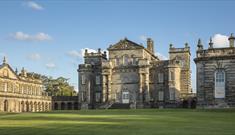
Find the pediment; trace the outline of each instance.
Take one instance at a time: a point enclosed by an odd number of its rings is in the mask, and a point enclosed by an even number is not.
[[[110,46],[108,49],[109,50],[121,50],[136,49],[144,49],[144,47],[143,46],[131,41],[127,39],[123,39],[125,40],[120,40],[119,42],[115,44]]]
[[[5,64],[4,64],[0,66],[0,77],[2,77],[12,79],[18,79],[18,76],[17,75],[10,66],[11,65]]]

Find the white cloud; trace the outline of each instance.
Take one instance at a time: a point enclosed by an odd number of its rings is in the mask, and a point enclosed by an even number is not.
[[[56,67],[55,63],[51,62],[46,64],[46,68],[51,69],[57,68]]]
[[[143,41],[147,41],[147,37],[148,36],[142,35],[138,38]]]
[[[52,40],[51,36],[49,36],[49,35],[42,32],[38,33],[35,35],[31,35],[21,32],[16,32],[13,34],[11,34],[11,38],[16,39],[14,40],[27,41],[47,41]]]
[[[96,53],[97,51],[93,49],[87,48],[84,48],[79,51],[75,50],[70,50],[72,51],[67,52],[67,55],[75,58],[83,58],[85,53],[85,50],[87,49],[89,53],[93,52]]]
[[[161,60],[167,60],[167,57],[160,53],[156,52],[155,55]]]
[[[41,5],[37,3],[32,1],[29,1],[25,3],[26,6],[34,10],[43,10],[44,9]]]
[[[228,39],[229,37],[225,35],[219,34],[215,34],[212,38],[213,44],[214,42],[214,47],[216,48],[225,47],[229,47],[229,43]]]
[[[77,57],[82,57],[82,53],[76,50],[72,50],[68,52],[67,51],[67,55],[68,55],[72,57],[79,58]]]
[[[28,59],[33,61],[37,61],[41,59],[41,55],[37,53],[33,53],[31,54],[27,57]]]

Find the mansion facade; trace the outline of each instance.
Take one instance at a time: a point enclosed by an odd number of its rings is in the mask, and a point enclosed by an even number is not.
[[[214,48],[213,43],[211,38],[210,40],[208,49],[204,49],[201,41],[199,38],[198,44],[198,48],[196,53],[197,55],[195,59],[194,60],[196,64],[197,70],[197,93],[198,107],[215,107],[222,108],[231,107],[235,107],[235,51],[234,42],[235,38],[232,33],[231,36],[228,38],[229,42],[229,47],[219,48]]]
[[[117,43],[108,47],[109,58],[107,58],[107,52],[103,52],[103,54],[99,48],[96,53],[85,50],[84,59],[84,64],[80,64],[78,69],[79,79],[79,101],[81,104],[81,108],[108,108],[120,104],[128,104],[130,108],[147,108],[151,106],[162,107],[177,107],[182,100],[189,97],[192,91],[191,87],[190,52],[190,48],[187,42],[183,48],[176,48],[171,44],[169,48],[169,60],[161,60],[155,55],[154,48],[154,41],[148,37],[147,42],[147,49],[142,44],[138,44],[125,38],[121,40]]]
[[[5,58],[4,59],[2,65],[0,65],[0,113],[1,111],[8,112],[31,112],[50,111],[51,109],[51,97],[47,95],[47,94],[43,89],[42,81],[38,78],[35,77],[33,73],[27,73],[25,69],[23,68],[19,74],[17,70],[15,71],[13,70],[7,62]]]

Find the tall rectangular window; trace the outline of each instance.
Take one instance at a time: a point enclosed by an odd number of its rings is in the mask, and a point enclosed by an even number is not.
[[[175,90],[171,88],[169,90],[169,96],[170,100],[175,100]]]
[[[170,81],[174,81],[175,79],[175,75],[173,71],[170,71],[169,75],[169,79]]]
[[[164,74],[162,73],[158,73],[158,81],[159,83],[163,83],[164,78]]]
[[[7,92],[8,85],[7,81],[4,85],[4,91]]]
[[[163,91],[159,91],[158,93],[158,97],[159,101],[163,101],[164,99],[164,92]]]
[[[98,86],[101,82],[100,81],[100,75],[97,75],[96,78],[96,83]]]
[[[81,80],[82,84],[85,84],[85,75],[81,75]]]
[[[96,102],[100,102],[101,98],[101,93],[97,93],[96,92],[95,97]]]

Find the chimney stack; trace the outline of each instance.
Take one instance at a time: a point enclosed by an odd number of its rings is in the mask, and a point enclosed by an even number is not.
[[[154,42],[151,38],[147,38],[147,48],[150,52],[154,54]]]
[[[234,37],[232,32],[229,38],[228,38],[230,46],[230,47],[234,47],[234,43],[235,37]]]

